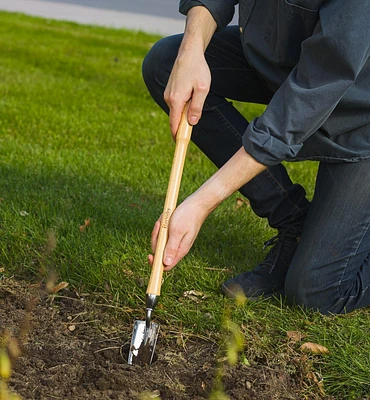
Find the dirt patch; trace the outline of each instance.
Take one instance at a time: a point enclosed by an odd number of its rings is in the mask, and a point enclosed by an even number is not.
[[[40,290],[39,286],[4,278],[0,283],[0,330],[2,334],[6,331],[20,339],[23,354],[15,361],[9,385],[13,391],[28,400],[38,399],[42,400],[61,399],[83,400],[87,399],[112,400],[148,399],[177,400],[189,399],[194,400],[208,399],[214,385],[218,369],[217,361],[218,347],[216,343],[211,343],[197,338],[189,339],[184,343],[162,326],[156,350],[156,361],[150,366],[129,366],[126,361],[128,344],[131,338],[133,325],[115,319],[102,308],[91,304],[68,289],[62,291],[63,295],[53,297]],[[272,369],[265,366],[249,366],[240,364],[235,367],[224,366],[222,376],[224,390],[231,400],[243,400],[302,399],[299,379],[281,369]]]

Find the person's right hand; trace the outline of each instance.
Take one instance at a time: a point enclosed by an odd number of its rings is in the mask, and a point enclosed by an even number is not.
[[[188,112],[188,121],[192,126],[197,124],[201,116],[205,99],[209,91],[211,82],[211,76],[209,68],[201,48],[194,48],[196,49],[187,50],[180,52],[177,58],[164,93],[164,98],[170,110],[169,117],[171,132],[175,141],[176,135],[184,108],[187,101],[191,99]]]
[[[199,232],[204,221],[207,217],[210,211],[203,204],[197,200],[197,196],[194,194],[186,199],[175,209],[170,219],[168,230],[168,240],[164,251],[163,258],[164,271],[170,271],[190,250]],[[148,258],[150,265],[153,265],[154,255],[156,249],[162,216],[161,216],[155,225],[152,234],[151,241],[153,254],[149,254]]]

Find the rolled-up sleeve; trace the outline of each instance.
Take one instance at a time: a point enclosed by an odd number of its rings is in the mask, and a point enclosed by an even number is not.
[[[208,9],[208,10],[216,21],[218,30],[222,29],[227,26],[232,19],[234,14],[235,9],[235,5],[240,1],[236,0],[203,0],[205,1],[197,0],[180,0],[179,6],[179,10],[182,14],[186,15],[190,8],[197,6],[203,6]]]
[[[369,58],[370,40],[370,0],[332,0],[324,2],[321,9],[319,22],[312,36],[305,40],[302,44],[299,62],[276,93],[262,115],[251,122],[243,138],[243,143],[245,150],[261,163],[267,166],[277,164],[284,160],[294,159],[306,140],[321,127],[331,114],[347,91],[355,82]]]

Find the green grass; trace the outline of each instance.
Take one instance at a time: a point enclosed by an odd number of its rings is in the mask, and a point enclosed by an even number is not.
[[[169,131],[167,118],[158,108],[148,94],[141,77],[141,61],[158,37],[136,32],[89,27],[28,17],[16,14],[0,13],[0,266],[9,274],[30,278],[51,269],[80,290],[110,294],[113,302],[128,311],[120,317],[131,323],[135,317],[143,317],[145,291],[150,272],[147,262],[152,226],[162,211],[174,149]],[[176,269],[165,276],[160,306],[156,310],[156,319],[187,334],[215,337],[221,329],[222,315],[231,307],[231,318],[243,327],[247,345],[245,356],[249,361],[282,366],[293,374],[298,374],[301,342],[290,345],[287,340],[286,331],[298,330],[307,336],[303,340],[324,344],[331,352],[326,356],[308,356],[305,364],[322,376],[326,392],[338,399],[361,399],[370,393],[370,365],[369,311],[365,309],[347,316],[327,317],[288,306],[276,301],[261,301],[236,308],[219,294],[218,287],[223,280],[245,269],[251,269],[264,257],[263,242],[275,234],[264,221],[257,218],[247,206],[236,208],[237,193],[218,208],[205,223],[192,250]],[[180,194],[180,200],[198,188],[216,169],[191,143],[188,153]],[[293,180],[306,186],[308,196],[312,197],[317,163],[287,164]],[[199,303],[182,297],[185,290],[202,291],[207,297]],[[262,111],[262,106],[237,104],[241,111],[250,118]],[[302,376],[302,380],[313,383],[301,397],[317,392],[312,379]],[[79,228],[87,218],[92,224],[82,233]]]

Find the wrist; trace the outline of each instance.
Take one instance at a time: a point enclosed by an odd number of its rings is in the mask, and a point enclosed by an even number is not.
[[[180,47],[180,51],[183,50],[198,48],[204,52],[217,28],[217,24],[210,12],[203,6],[195,6],[190,9],[187,15],[184,37],[182,43]]]
[[[202,215],[205,219],[225,200],[225,196],[220,186],[213,185],[209,185],[209,180],[201,186],[201,187],[188,197],[192,207],[198,213]]]
[[[233,157],[210,178],[190,197],[194,196],[197,206],[201,208],[203,212],[209,214],[231,195],[252,179],[267,167],[259,163],[241,148]]]
[[[200,189],[198,189],[198,190],[186,198],[185,202],[188,203],[190,209],[191,209],[193,213],[197,215],[200,220],[204,221],[212,211],[216,208],[218,204],[216,205],[212,202],[211,202],[205,197],[203,195]]]

